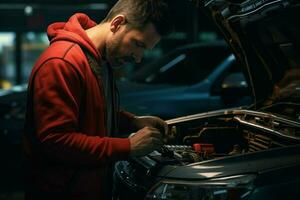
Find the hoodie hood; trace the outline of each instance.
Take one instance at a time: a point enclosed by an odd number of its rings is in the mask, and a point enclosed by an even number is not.
[[[70,17],[70,19],[66,22],[57,22],[52,24],[48,26],[47,32],[50,43],[52,43],[60,40],[69,41],[76,43],[87,50],[93,55],[94,55],[97,60],[100,60],[101,56],[100,52],[99,51],[87,35],[85,31],[86,30],[93,27],[97,25],[97,24],[86,15],[82,13],[77,13]]]

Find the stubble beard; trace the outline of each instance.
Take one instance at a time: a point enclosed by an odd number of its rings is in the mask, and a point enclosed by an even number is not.
[[[122,40],[122,38],[120,35],[118,38],[117,36],[114,40],[108,41],[106,43],[105,53],[107,61],[108,61],[111,66],[115,67],[121,64],[118,62],[118,58],[119,59],[122,57],[119,52],[119,48]]]

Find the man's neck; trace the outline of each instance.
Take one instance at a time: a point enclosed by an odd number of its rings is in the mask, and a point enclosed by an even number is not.
[[[109,33],[109,23],[101,23],[91,28],[86,30],[86,32],[88,36],[91,40],[97,49],[99,50],[102,57],[103,58],[105,59],[105,56],[106,40]]]

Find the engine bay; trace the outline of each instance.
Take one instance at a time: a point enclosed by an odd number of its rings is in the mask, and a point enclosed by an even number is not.
[[[300,133],[299,128],[290,124],[280,122],[265,116],[245,115],[226,115],[218,117],[213,117],[206,119],[193,120],[171,125],[167,136],[168,140],[167,144],[161,150],[159,155],[163,158],[173,158],[180,161],[181,164],[188,164],[201,161],[223,157],[247,153],[254,152],[292,145],[300,143],[299,139]],[[155,159],[155,155],[153,153],[148,156]]]
[[[116,166],[118,177],[133,191],[144,191],[161,177],[164,173],[177,167],[214,159],[220,159],[232,156],[268,150],[273,148],[277,148],[300,144],[300,132],[299,125],[285,119],[275,118],[264,113],[241,111],[236,112],[210,115],[212,116],[195,116],[169,121],[169,131],[166,137],[165,145],[160,149],[140,158],[132,158],[128,161],[121,161]]]

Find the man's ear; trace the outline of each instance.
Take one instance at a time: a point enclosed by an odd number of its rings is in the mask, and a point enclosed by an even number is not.
[[[121,26],[122,25],[126,24],[126,20],[124,15],[117,15],[117,16],[113,18],[110,24],[110,29],[114,34]]]

